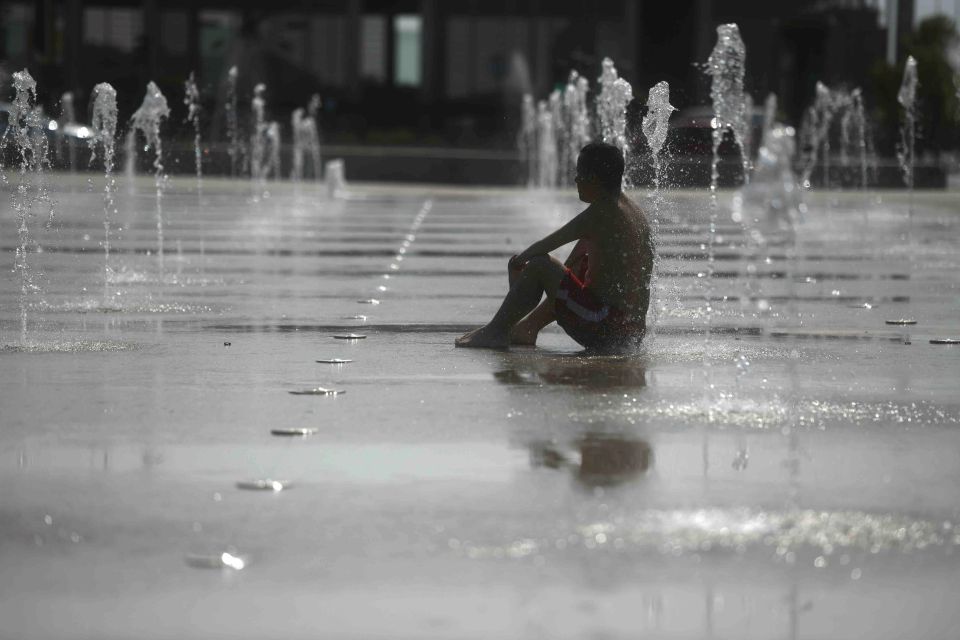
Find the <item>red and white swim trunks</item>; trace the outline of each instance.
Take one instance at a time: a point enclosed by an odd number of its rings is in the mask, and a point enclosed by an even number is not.
[[[569,336],[583,346],[589,348],[604,348],[641,340],[645,332],[645,321],[635,321],[623,311],[599,300],[588,287],[586,263],[586,259],[582,259],[578,274],[567,268],[558,288],[555,298],[555,314],[557,322]]]

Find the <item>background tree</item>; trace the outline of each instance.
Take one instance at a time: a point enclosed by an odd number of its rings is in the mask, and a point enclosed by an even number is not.
[[[913,55],[917,62],[920,86],[918,92],[919,125],[917,147],[918,154],[932,154],[938,157],[941,152],[960,148],[960,104],[957,92],[957,71],[954,67],[954,60],[960,47],[960,35],[953,20],[945,16],[939,15],[924,19],[904,40],[905,55]],[[878,148],[885,153],[893,153],[901,120],[901,109],[897,100],[905,60],[901,60],[895,68],[882,62],[874,68],[872,75]]]

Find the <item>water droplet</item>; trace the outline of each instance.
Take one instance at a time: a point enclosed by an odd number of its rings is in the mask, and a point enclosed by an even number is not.
[[[283,437],[305,437],[313,435],[317,433],[317,429],[307,428],[290,428],[286,429],[273,429],[269,432],[274,436]]]
[[[344,394],[345,390],[337,390],[319,387],[303,390],[289,391],[288,393],[292,395],[307,395],[330,396],[334,396]]]
[[[235,486],[239,489],[250,491],[266,491],[279,492],[285,489],[289,488],[289,483],[285,481],[281,481],[269,479],[257,479],[250,481],[243,481],[237,482]]]

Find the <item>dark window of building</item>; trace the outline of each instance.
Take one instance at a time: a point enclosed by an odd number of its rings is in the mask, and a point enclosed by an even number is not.
[[[32,7],[28,4],[14,3],[0,10],[0,26],[2,42],[7,59],[19,60],[28,53],[28,35],[32,28],[34,16]]]
[[[224,11],[205,11],[200,12],[199,16],[200,28],[200,76],[207,82],[220,82],[228,70],[227,65],[229,56],[241,23],[240,16],[236,12]]]
[[[161,44],[165,53],[172,56],[185,56],[188,52],[189,23],[187,13],[183,11],[164,11],[161,15]]]
[[[361,22],[360,47],[360,75],[363,80],[381,83],[386,82],[387,68],[387,24],[385,15],[363,15]]]
[[[94,7],[85,7],[83,15],[83,34],[84,44],[114,49],[127,53],[134,51],[141,42],[144,30],[142,11],[138,8]]]
[[[347,22],[344,17],[337,15],[322,15],[311,18],[309,25],[309,67],[323,84],[329,86],[342,86],[346,84],[346,51],[348,39],[346,38]]]

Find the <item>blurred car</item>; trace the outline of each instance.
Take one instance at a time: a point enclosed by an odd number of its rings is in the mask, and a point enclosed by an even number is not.
[[[712,156],[713,151],[712,134],[716,117],[711,106],[704,105],[682,109],[671,118],[668,136],[671,151],[677,156],[698,156],[703,155]],[[754,107],[749,116],[751,136],[749,154],[755,157],[763,126],[764,110],[759,107]],[[719,150],[719,156],[726,156],[738,153],[733,142],[732,134],[727,129]]]
[[[48,118],[41,109],[38,130],[43,130],[53,143],[61,143],[86,141],[93,136],[92,128],[88,125],[74,122],[66,123],[61,123],[54,119]],[[5,135],[13,107],[12,103],[0,102],[0,136]]]

